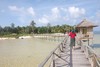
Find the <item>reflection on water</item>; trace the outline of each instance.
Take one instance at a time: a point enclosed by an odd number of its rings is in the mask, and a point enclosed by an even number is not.
[[[38,67],[38,64],[42,62],[54,48],[57,46],[58,42],[44,40],[36,39],[30,38],[32,39],[22,39],[8,40],[4,40],[0,41],[0,67]]]

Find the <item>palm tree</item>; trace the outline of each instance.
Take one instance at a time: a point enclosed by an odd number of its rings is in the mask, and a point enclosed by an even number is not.
[[[11,23],[11,28],[14,29],[15,25],[14,23]]]
[[[33,34],[35,29],[35,24],[36,24],[33,19],[30,24],[30,25],[32,29]]]
[[[47,33],[51,33],[51,24],[49,22],[47,25]]]

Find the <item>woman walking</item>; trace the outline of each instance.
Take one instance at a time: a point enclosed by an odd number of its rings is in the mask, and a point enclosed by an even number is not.
[[[75,49],[75,38],[76,34],[74,30],[73,30],[69,33],[70,39],[70,47],[72,47],[72,49]]]

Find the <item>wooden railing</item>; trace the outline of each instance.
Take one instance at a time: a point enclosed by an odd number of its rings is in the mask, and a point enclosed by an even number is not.
[[[81,47],[85,54],[87,59],[90,61],[91,65],[91,67],[100,67],[100,57],[97,56],[95,52],[90,46],[86,45],[81,45]]]
[[[65,59],[61,58],[60,53],[64,51],[63,49],[64,49],[67,43],[67,41],[69,37],[67,35],[64,40],[55,48],[45,60],[41,63],[40,63],[38,67],[56,67],[56,62],[55,62],[57,58],[59,58],[64,61],[66,61],[67,64],[67,61]],[[68,62],[68,64],[69,64],[69,63]]]

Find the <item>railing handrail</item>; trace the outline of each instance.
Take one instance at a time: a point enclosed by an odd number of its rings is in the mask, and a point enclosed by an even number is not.
[[[98,60],[97,61],[98,55],[96,53],[90,46],[86,45],[87,48],[89,48],[90,52],[91,50],[94,55],[94,57],[98,65],[100,66],[100,64]]]
[[[52,55],[57,49],[61,44],[60,44],[52,51],[51,52],[48,56],[39,66],[39,67],[44,66],[44,65]]]
[[[40,63],[38,67],[43,67],[53,54],[59,47],[61,45],[62,45],[63,42],[68,39],[69,36],[68,36],[66,37],[65,37],[63,41],[52,51],[51,52],[47,57],[42,63]]]
[[[84,45],[87,49],[88,47],[88,49],[93,55],[93,56],[95,59],[99,67],[100,67],[100,64],[98,60],[97,61],[98,55],[96,55],[96,53],[90,46],[86,45]]]

